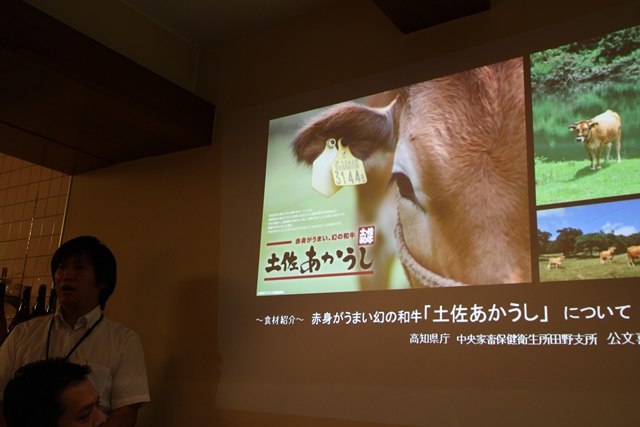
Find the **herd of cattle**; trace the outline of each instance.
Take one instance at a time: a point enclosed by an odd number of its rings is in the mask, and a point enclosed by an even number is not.
[[[627,249],[627,260],[629,266],[635,266],[634,258],[640,258],[640,246],[629,246]],[[614,254],[616,250],[616,247],[611,247],[605,251],[601,251],[599,255],[600,260],[600,264],[604,265],[607,261],[612,264]],[[566,257],[563,255],[559,257],[550,258],[547,267],[549,270],[553,267],[558,268]]]

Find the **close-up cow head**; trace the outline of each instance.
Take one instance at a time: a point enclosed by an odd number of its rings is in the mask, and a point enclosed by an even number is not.
[[[411,284],[416,287],[525,282],[531,280],[531,264],[528,203],[523,66],[520,58],[397,89],[394,100],[379,109],[353,103],[340,104],[323,112],[300,130],[293,143],[293,151],[298,160],[310,164],[321,153],[327,137],[342,137],[354,155],[365,162],[365,167],[373,168],[375,155],[383,152],[392,157],[391,170],[386,171],[397,189],[396,248]]]
[[[598,122],[591,120],[581,120],[568,126],[569,130],[577,132],[576,139],[577,142],[584,143],[588,137],[591,129],[598,126]]]

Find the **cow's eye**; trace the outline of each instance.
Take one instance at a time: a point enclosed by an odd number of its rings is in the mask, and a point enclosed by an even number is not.
[[[404,174],[400,172],[396,172],[392,174],[392,178],[396,183],[400,193],[401,197],[409,200],[418,206],[415,193],[414,188],[409,178]]]

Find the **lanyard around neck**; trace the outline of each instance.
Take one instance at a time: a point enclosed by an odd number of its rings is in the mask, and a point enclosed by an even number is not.
[[[84,334],[64,358],[65,362],[69,358],[81,343],[89,336],[102,320],[104,316],[102,312],[99,318]],[[52,328],[54,321],[55,315],[53,315],[49,327],[47,340],[46,351],[46,359],[49,359],[49,352],[51,333]]]

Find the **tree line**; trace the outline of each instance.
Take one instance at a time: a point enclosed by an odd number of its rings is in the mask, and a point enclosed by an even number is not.
[[[557,231],[558,235],[554,242],[550,240],[551,236],[550,232],[542,231],[538,229],[538,254],[561,253],[568,255],[587,254],[591,257],[598,255],[600,251],[604,251],[611,247],[616,247],[616,253],[626,253],[627,247],[640,245],[640,233],[636,233],[628,236],[616,235],[612,232],[606,233],[602,231],[584,234],[581,230],[569,227]]]
[[[619,79],[625,81],[635,82],[640,74],[640,26],[630,28],[611,33],[604,36],[590,39],[535,53],[531,55],[531,81],[534,91],[556,91],[560,89],[573,87],[575,84],[608,80],[614,75]]]

